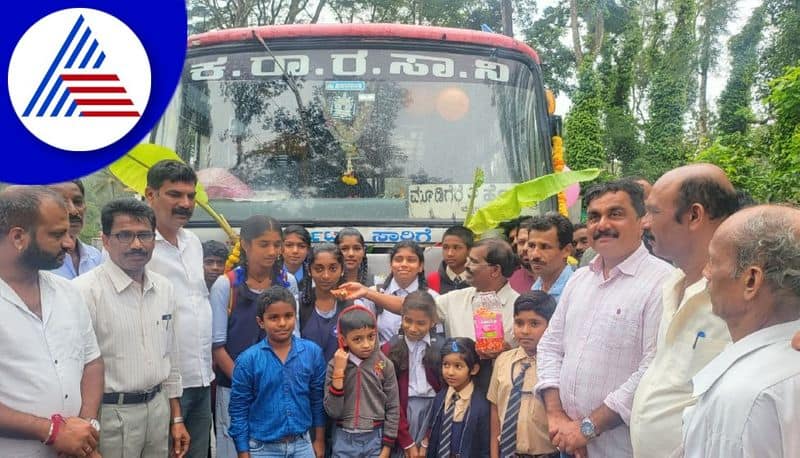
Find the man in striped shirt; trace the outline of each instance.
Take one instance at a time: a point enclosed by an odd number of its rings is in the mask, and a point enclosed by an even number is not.
[[[552,443],[563,451],[581,456],[621,458],[633,456],[628,426],[633,397],[640,379],[654,355],[661,312],[661,292],[663,283],[673,269],[670,265],[650,255],[642,242],[642,218],[645,213],[642,188],[632,181],[623,180],[599,185],[589,190],[585,197],[587,208],[587,225],[598,255],[586,268],[577,270],[566,285],[557,308],[538,346],[538,379],[535,391],[544,398]]]
[[[110,202],[101,210],[102,240],[109,257],[100,266],[73,280],[86,302],[101,352],[105,361],[105,388],[100,418],[101,436],[99,450],[103,457],[144,456],[183,456],[188,451],[189,435],[182,421],[180,398],[183,390],[179,371],[175,303],[172,286],[168,279],[145,268],[152,255],[155,237],[155,214],[149,206],[134,199],[126,198]],[[168,433],[175,443],[173,453],[168,453]]]

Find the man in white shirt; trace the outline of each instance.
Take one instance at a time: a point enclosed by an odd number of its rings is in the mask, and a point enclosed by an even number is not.
[[[800,353],[791,348],[790,343],[795,332],[800,326],[800,209],[784,206],[758,206],[745,209],[728,218],[718,229],[709,245],[709,261],[704,271],[714,313],[726,322],[733,342],[693,378],[693,396],[698,398],[696,406],[688,408],[684,416],[683,442],[684,456],[709,458],[766,457],[800,457],[800,416],[797,411],[800,401]]]
[[[494,293],[500,304],[503,321],[505,348],[496,352],[479,352],[481,369],[476,378],[475,383],[484,393],[488,388],[491,376],[493,362],[501,352],[511,348],[513,341],[513,305],[519,294],[511,286],[508,280],[515,268],[514,254],[510,245],[503,240],[495,238],[480,240],[470,251],[466,265],[467,281],[473,286],[466,288],[452,291],[436,298],[437,310],[440,320],[445,324],[445,334],[449,337],[464,337],[475,339],[474,312],[481,304],[480,297],[482,293]]]
[[[52,189],[61,194],[67,205],[70,226],[69,233],[74,243],[74,248],[69,250],[60,266],[52,271],[68,280],[87,272],[102,263],[103,259],[100,251],[93,246],[85,244],[78,238],[83,228],[86,208],[84,185],[80,179],[67,182],[48,185]]]
[[[0,348],[4,349],[0,363],[0,456],[12,457],[96,456],[99,427],[96,418],[103,390],[103,364],[88,313],[78,290],[68,281],[48,271],[60,265],[73,243],[69,235],[69,222],[65,203],[59,194],[48,188],[37,186],[12,186],[0,193],[0,327]]]
[[[146,199],[156,215],[156,239],[152,259],[148,265],[149,269],[169,279],[173,287],[177,308],[179,360],[183,392],[181,399],[181,410],[186,428],[191,438],[188,458],[205,458],[208,452],[212,419],[210,385],[214,377],[211,361],[212,331],[212,316],[209,295],[204,279],[202,244],[197,236],[183,227],[189,220],[194,210],[197,178],[195,172],[187,165],[179,161],[165,160],[154,165],[148,172],[147,178]]]
[[[654,184],[646,203],[647,214],[644,220],[644,227],[652,232],[654,254],[672,262],[677,268],[665,283],[663,294],[663,309],[655,358],[640,381],[634,400],[630,426],[634,456],[644,458],[668,457],[681,443],[682,410],[693,404],[691,378],[730,343],[730,336],[725,322],[712,313],[711,304],[702,272],[708,258],[708,245],[716,229],[738,206],[735,190],[723,171],[712,164],[693,164],[667,172]]]
[[[169,433],[174,443],[172,456],[181,457],[188,451],[189,437],[181,419],[180,397],[182,393],[176,337],[175,301],[170,281],[144,267],[151,258],[155,237],[155,216],[152,209],[140,201],[125,198],[109,202],[101,209],[102,239],[109,258],[98,267],[74,280],[86,302],[105,363],[105,385],[100,419],[102,432],[99,450],[104,458],[131,456],[168,456]]]
[[[673,269],[670,265],[649,254],[642,241],[641,219],[645,214],[642,188],[629,179],[597,185],[588,190],[585,197],[587,208],[587,224],[597,255],[587,268],[578,269],[567,283],[555,312],[538,346],[538,356],[536,393],[544,397],[551,439],[562,451],[580,456],[620,458],[633,456],[628,426],[635,390],[655,351],[657,331],[661,315],[661,286]]]

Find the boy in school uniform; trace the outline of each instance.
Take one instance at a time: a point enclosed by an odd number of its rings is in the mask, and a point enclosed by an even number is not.
[[[558,458],[559,454],[550,441],[545,406],[532,392],[537,381],[536,368],[536,347],[556,307],[556,301],[549,295],[541,291],[529,291],[519,296],[514,303],[514,335],[519,346],[503,353],[496,359],[491,380],[487,394],[491,412],[491,458],[520,458],[549,457]]]
[[[397,438],[400,415],[398,386],[393,364],[377,347],[377,324],[374,314],[362,306],[354,305],[343,310],[339,317],[338,335],[340,347],[328,365],[325,381],[324,406],[327,413],[335,422],[332,449],[333,457],[388,458]]]
[[[466,279],[466,264],[469,251],[474,244],[474,235],[470,230],[462,226],[452,226],[445,231],[442,240],[442,262],[438,270],[428,274],[427,279],[428,287],[441,295],[457,289],[462,289],[470,286]]]

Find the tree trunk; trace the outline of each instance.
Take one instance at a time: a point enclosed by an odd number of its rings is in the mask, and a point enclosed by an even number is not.
[[[595,11],[595,22],[594,41],[593,45],[592,56],[597,56],[601,50],[604,37],[604,11]]]
[[[700,75],[699,89],[697,134],[699,142],[702,143],[708,136],[708,115],[707,92],[708,75],[711,62],[711,56],[713,40],[710,21],[711,11],[713,4],[713,0],[704,0],[703,10],[704,22],[700,30],[701,38],[701,44],[699,68]]]
[[[580,36],[580,27],[578,23],[578,4],[577,0],[570,0],[570,9],[571,25],[573,46],[573,50],[576,61],[576,68],[579,68],[582,62],[583,58]]]
[[[501,14],[502,22],[503,34],[510,37],[513,37],[513,8],[511,0],[501,0]]]
[[[311,23],[314,24],[318,22],[321,12],[325,5],[327,0],[319,0],[319,2],[316,9],[314,14],[311,20]]]

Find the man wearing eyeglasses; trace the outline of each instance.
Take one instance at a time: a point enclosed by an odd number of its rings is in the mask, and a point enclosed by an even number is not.
[[[101,436],[99,450],[102,457],[143,456],[168,456],[169,433],[174,443],[173,456],[183,457],[188,450],[189,436],[184,424],[175,422],[170,428],[170,418],[181,418],[180,398],[183,392],[179,369],[178,346],[176,335],[176,309],[172,285],[167,279],[145,267],[151,258],[155,243],[155,216],[152,209],[140,201],[127,198],[109,202],[101,210],[102,239],[108,257],[100,266],[73,280],[86,301],[101,352],[105,361],[105,385],[100,417]]]

